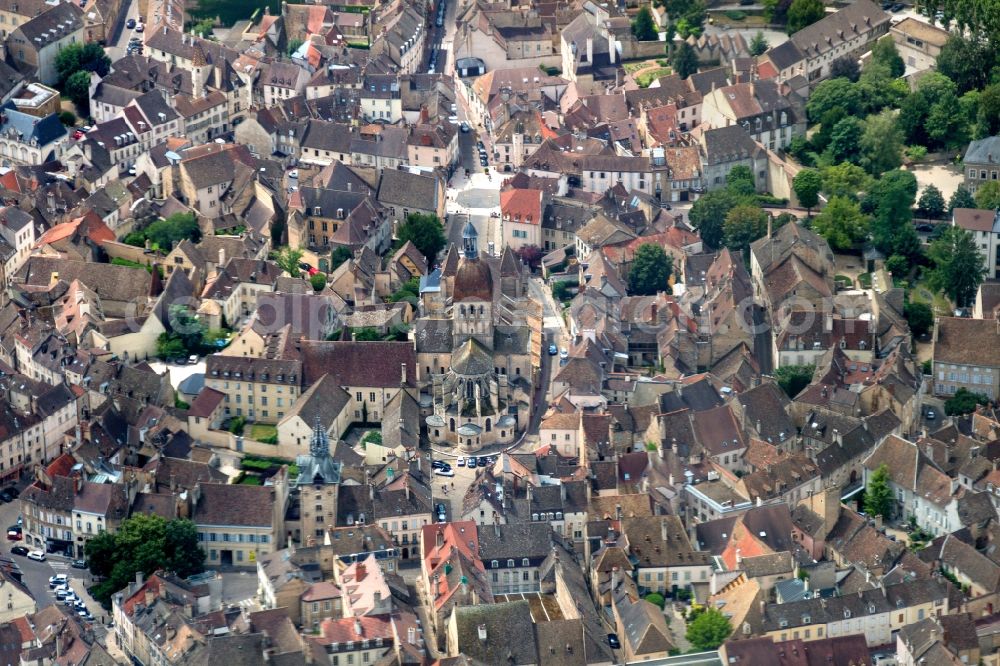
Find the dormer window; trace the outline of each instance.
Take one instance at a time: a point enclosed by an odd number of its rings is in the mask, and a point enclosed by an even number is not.
[[[508,559],[507,562],[507,568],[513,568],[515,565],[515,561],[512,559]]]

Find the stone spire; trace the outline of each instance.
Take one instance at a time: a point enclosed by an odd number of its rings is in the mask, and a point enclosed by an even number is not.
[[[313,432],[310,445],[310,453],[315,459],[320,460],[327,458],[330,454],[329,447],[328,435],[321,425],[318,414],[315,419]]]
[[[477,240],[478,234],[472,222],[470,218],[463,230],[463,238],[464,258],[471,260],[478,259],[478,255]]]

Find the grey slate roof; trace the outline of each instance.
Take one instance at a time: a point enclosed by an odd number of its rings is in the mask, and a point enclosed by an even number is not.
[[[964,157],[965,164],[996,164],[1000,163],[1000,136],[994,136],[970,142]]]

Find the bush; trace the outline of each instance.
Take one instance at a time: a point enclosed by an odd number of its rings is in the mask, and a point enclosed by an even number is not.
[[[926,147],[918,145],[906,147],[905,151],[908,157],[912,161],[918,161],[924,158],[928,152]]]
[[[231,419],[228,430],[231,433],[238,436],[242,435],[246,424],[246,419],[242,416],[238,416]]]
[[[381,445],[383,442],[383,440],[381,432],[377,430],[369,430],[363,438],[362,440],[362,444],[372,443]]]
[[[552,285],[553,297],[559,301],[568,301],[572,296],[569,290],[574,289],[579,285],[573,281],[566,280],[557,282]]]
[[[725,12],[725,16],[732,21],[743,21],[747,16],[745,12],[738,10],[728,10]]]
[[[67,127],[71,127],[75,124],[76,120],[76,115],[69,111],[61,111],[58,116],[61,123]]]
[[[867,289],[871,288],[871,273],[864,273],[858,276],[858,281],[862,288]]]
[[[651,593],[646,596],[645,600],[663,609],[665,604],[665,600],[664,596],[658,593]]]
[[[314,291],[319,292],[323,290],[326,286],[327,282],[327,275],[321,272],[315,274],[310,277],[310,282],[312,287]]]

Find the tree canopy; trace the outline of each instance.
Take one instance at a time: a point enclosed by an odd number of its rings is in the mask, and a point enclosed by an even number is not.
[[[698,230],[703,242],[711,248],[716,249],[723,247],[724,233],[724,222],[729,211],[739,202],[739,198],[727,190],[713,190],[700,197],[692,206],[689,212],[689,219],[693,226]]]
[[[714,607],[706,610],[687,625],[686,637],[692,646],[702,651],[715,650],[728,639],[732,632],[732,628],[729,619]]]
[[[892,36],[888,35],[878,40],[873,46],[870,57],[870,62],[874,63],[878,63],[888,66],[891,77],[896,78],[902,76],[905,72],[905,64],[899,53],[894,40]]]
[[[972,194],[965,186],[960,184],[950,198],[948,204],[948,211],[949,215],[955,208],[976,208],[976,201]]]
[[[174,244],[186,239],[196,243],[201,239],[201,231],[194,213],[176,213],[165,219],[154,221],[143,229],[129,234],[123,239],[128,244],[141,248],[148,239],[151,249],[161,251],[166,253],[172,250]]]
[[[70,77],[77,72],[94,72],[103,77],[107,75],[111,67],[111,62],[101,45],[95,42],[83,43],[77,42],[66,45],[59,50],[55,57],[54,64],[57,75],[57,88],[63,88]]]
[[[822,180],[822,191],[830,198],[837,196],[858,200],[861,193],[867,191],[872,182],[872,178],[859,166],[848,162],[844,162],[820,169]]]
[[[648,5],[643,5],[640,9],[632,23],[632,31],[637,40],[642,41],[652,41],[658,39],[658,32],[655,25],[652,14]]]
[[[433,266],[438,253],[445,247],[446,241],[442,224],[437,216],[431,214],[415,213],[410,213],[403,224],[399,227],[398,238],[400,244],[411,241],[427,260],[428,266]]]
[[[969,391],[963,387],[958,389],[954,396],[945,401],[945,413],[948,415],[958,415],[967,414],[975,411],[977,405],[984,404],[988,404],[989,400],[987,396]]]
[[[918,213],[923,217],[933,219],[939,219],[943,217],[945,212],[946,204],[942,192],[932,184],[926,187],[922,193],[918,201]]]
[[[300,264],[302,258],[304,253],[302,249],[286,246],[279,251],[275,260],[279,267],[293,277],[299,276],[302,270]]]
[[[934,319],[934,313],[930,306],[924,303],[918,302],[906,302],[904,305],[904,313],[910,328],[912,334],[917,337],[921,337],[927,334],[933,325]]]
[[[792,34],[824,18],[825,14],[825,7],[821,0],[793,0],[787,12],[787,33]]]
[[[733,250],[747,251],[751,243],[766,234],[767,216],[759,206],[747,203],[740,203],[734,207],[727,213],[724,224],[726,246]]]
[[[841,110],[842,114],[853,115],[860,114],[862,101],[859,90],[846,78],[832,78],[820,83],[811,93],[806,106],[808,118],[813,122],[819,122],[824,114],[832,109],[837,108]]]
[[[907,171],[895,170],[887,173],[873,183],[863,202],[863,209],[870,210],[873,215],[872,226],[872,234],[874,243],[879,250],[887,254],[892,254],[906,239],[907,232],[914,233],[912,225],[912,208],[916,197],[917,183],[915,176]]]
[[[768,42],[762,31],[757,31],[757,32],[752,39],[749,46],[751,55],[756,56],[762,55],[764,53],[768,50],[769,46]]]
[[[629,273],[629,290],[631,295],[649,295],[668,290],[669,286],[668,281],[673,269],[673,259],[664,250],[661,246],[651,243],[643,243],[636,250]]]
[[[887,109],[878,114],[869,116],[865,119],[863,132],[860,139],[861,164],[871,175],[878,175],[897,168],[902,164],[902,151],[903,143],[902,134],[897,125],[895,115],[891,110]]]
[[[864,497],[864,506],[865,512],[872,516],[880,516],[886,519],[892,518],[893,497],[888,466],[883,463],[869,478]]]
[[[995,210],[1000,207],[1000,181],[990,181],[977,188],[974,199],[977,207],[981,209],[990,209]]]
[[[135,573],[140,572],[147,576],[160,569],[174,573],[183,578],[202,572],[204,568],[205,553],[198,543],[195,525],[190,520],[182,519],[167,520],[155,514],[137,514],[121,523],[117,532],[103,531],[86,543],[84,552],[92,575],[106,578],[91,590],[95,599],[108,608],[112,594],[120,590],[135,579]]]
[[[806,208],[811,217],[811,209],[817,205],[819,200],[819,194],[822,187],[822,178],[818,171],[811,169],[803,169],[793,178],[793,188],[800,205]]]
[[[686,42],[681,42],[673,46],[670,56],[670,63],[673,68],[675,73],[682,79],[686,79],[692,74],[696,73],[698,68],[698,57],[692,46]]]
[[[928,256],[935,265],[929,276],[929,281],[932,287],[943,290],[959,307],[967,305],[974,300],[979,286],[985,278],[986,270],[977,243],[971,233],[959,227],[948,226],[940,236],[932,242],[928,251]]]
[[[810,384],[815,370],[815,366],[810,364],[804,365],[781,365],[775,372],[775,378],[778,384],[784,391],[788,397],[794,399],[804,388]]]
[[[870,222],[869,217],[863,214],[858,203],[848,198],[839,195],[831,198],[823,209],[814,219],[812,225],[814,230],[826,239],[833,249],[840,250],[849,249],[863,242],[867,236]]]

